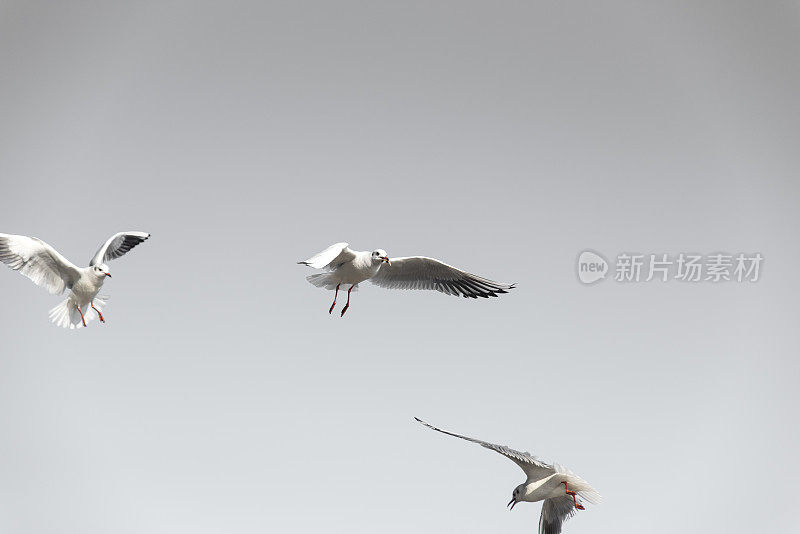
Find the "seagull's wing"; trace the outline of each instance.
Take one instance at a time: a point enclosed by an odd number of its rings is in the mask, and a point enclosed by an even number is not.
[[[539,524],[538,534],[560,534],[562,530],[562,525],[564,521],[572,516],[575,512],[574,502],[571,496],[565,495],[561,497],[546,499],[542,506]]]
[[[18,271],[38,285],[47,289],[50,293],[59,294],[74,284],[80,277],[80,270],[49,245],[39,239],[25,236],[4,234],[0,233],[0,260],[11,268]]]
[[[90,262],[90,267],[99,264],[106,263],[110,260],[118,258],[124,255],[137,245],[143,242],[150,237],[149,233],[133,231],[127,232],[119,232],[108,239],[99,249]]]
[[[514,284],[501,284],[458,269],[433,258],[417,256],[395,258],[389,263],[382,264],[377,274],[368,280],[379,286],[392,289],[417,289],[436,290],[451,295],[475,298],[480,297],[486,298],[498,296],[515,287]]]
[[[349,248],[349,243],[341,242],[330,246],[324,250],[304,261],[297,263],[305,265],[318,269],[325,268],[332,270],[341,264],[350,261],[354,259],[356,255],[354,251]]]
[[[452,436],[476,443],[486,448],[499,453],[515,462],[526,474],[530,480],[539,480],[547,477],[557,472],[555,467],[532,455],[526,452],[522,452],[511,449],[505,446],[493,444],[476,439],[446,431],[433,426],[415,417],[418,422],[427,427],[439,432]]]

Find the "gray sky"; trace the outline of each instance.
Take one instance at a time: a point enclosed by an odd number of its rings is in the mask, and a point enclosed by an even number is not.
[[[48,324],[46,311],[60,301],[8,269],[1,270],[0,441],[0,531],[48,533],[465,532],[536,530],[539,504],[504,507],[523,472],[499,455],[421,428],[413,415],[452,430],[520,448],[563,463],[591,482],[606,499],[566,523],[569,534],[632,532],[791,532],[800,526],[791,501],[800,489],[797,304],[800,89],[798,5],[790,2],[506,2],[263,2],[41,3],[0,1],[0,176],[3,180],[0,231],[41,237],[82,266],[110,233],[134,228],[152,232],[152,239],[112,266],[106,324],[71,333]],[[423,253],[519,288],[501,299],[467,301],[434,293],[391,292],[365,283],[344,319],[326,314],[333,294],[310,286],[298,261],[342,239],[357,249],[385,248],[391,257]],[[604,253],[759,252],[766,258],[759,283],[578,283],[574,259],[587,247]]]

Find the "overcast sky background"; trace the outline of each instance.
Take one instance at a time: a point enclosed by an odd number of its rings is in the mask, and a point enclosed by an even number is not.
[[[800,9],[795,2],[130,2],[2,2],[0,6],[0,232],[39,236],[81,266],[114,231],[150,231],[153,238],[111,265],[107,321],[73,333],[48,324],[47,310],[61,301],[9,269],[0,270],[0,531],[38,534],[336,532],[372,533],[536,531],[539,503],[504,509],[523,472],[502,456],[416,425],[414,415],[451,430],[532,452],[567,465],[593,484],[605,499],[565,524],[565,533],[797,532],[798,452],[798,204],[800,161]],[[304,281],[311,269],[294,264],[339,240],[359,250],[383,248],[392,256],[427,254],[490,278],[520,285],[501,299],[472,301],[431,293],[389,291],[363,283],[344,319],[326,313],[333,295]],[[613,258],[619,253],[760,252],[765,258],[758,283],[578,283],[574,260],[587,247]]]

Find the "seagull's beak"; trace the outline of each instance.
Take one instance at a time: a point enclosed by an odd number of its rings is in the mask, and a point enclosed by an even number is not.
[[[112,277],[113,276],[109,273],[106,273],[107,278],[108,277]]]
[[[383,258],[382,256],[382,260],[386,263],[390,265],[391,265],[388,256],[384,256]]]
[[[513,509],[517,502],[515,498],[512,498],[510,502],[507,505],[508,508],[510,505],[510,510],[514,510]]]

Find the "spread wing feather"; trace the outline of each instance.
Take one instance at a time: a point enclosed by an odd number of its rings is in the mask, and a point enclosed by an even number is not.
[[[430,290],[435,290],[449,295],[460,296],[467,298],[481,298],[496,297],[513,289],[516,285],[499,283],[461,270],[435,259],[426,257],[417,256],[394,258],[387,264],[382,264],[377,274],[370,278],[371,282],[381,287],[393,289]]]
[[[338,265],[352,260],[356,257],[355,252],[350,249],[348,243],[342,242],[330,246],[324,250],[318,253],[306,260],[297,263],[310,266],[310,267],[320,269],[324,268],[331,270]]]
[[[439,432],[475,443],[499,453],[515,462],[526,474],[530,479],[537,480],[544,478],[558,472],[556,467],[527,452],[520,452],[505,446],[491,443],[446,431],[433,426],[420,419],[415,417],[418,422],[427,427]]]
[[[11,268],[18,271],[38,285],[47,289],[50,293],[59,294],[74,284],[80,277],[80,270],[49,245],[37,238],[0,233],[0,260]]]
[[[560,534],[562,530],[562,524],[576,512],[574,502],[571,496],[565,495],[563,497],[551,498],[545,500],[542,506],[539,524],[538,534]]]
[[[116,259],[124,255],[137,245],[143,242],[151,236],[146,232],[130,231],[128,232],[119,232],[108,239],[98,250],[90,262],[90,266],[106,263],[112,259]]]

